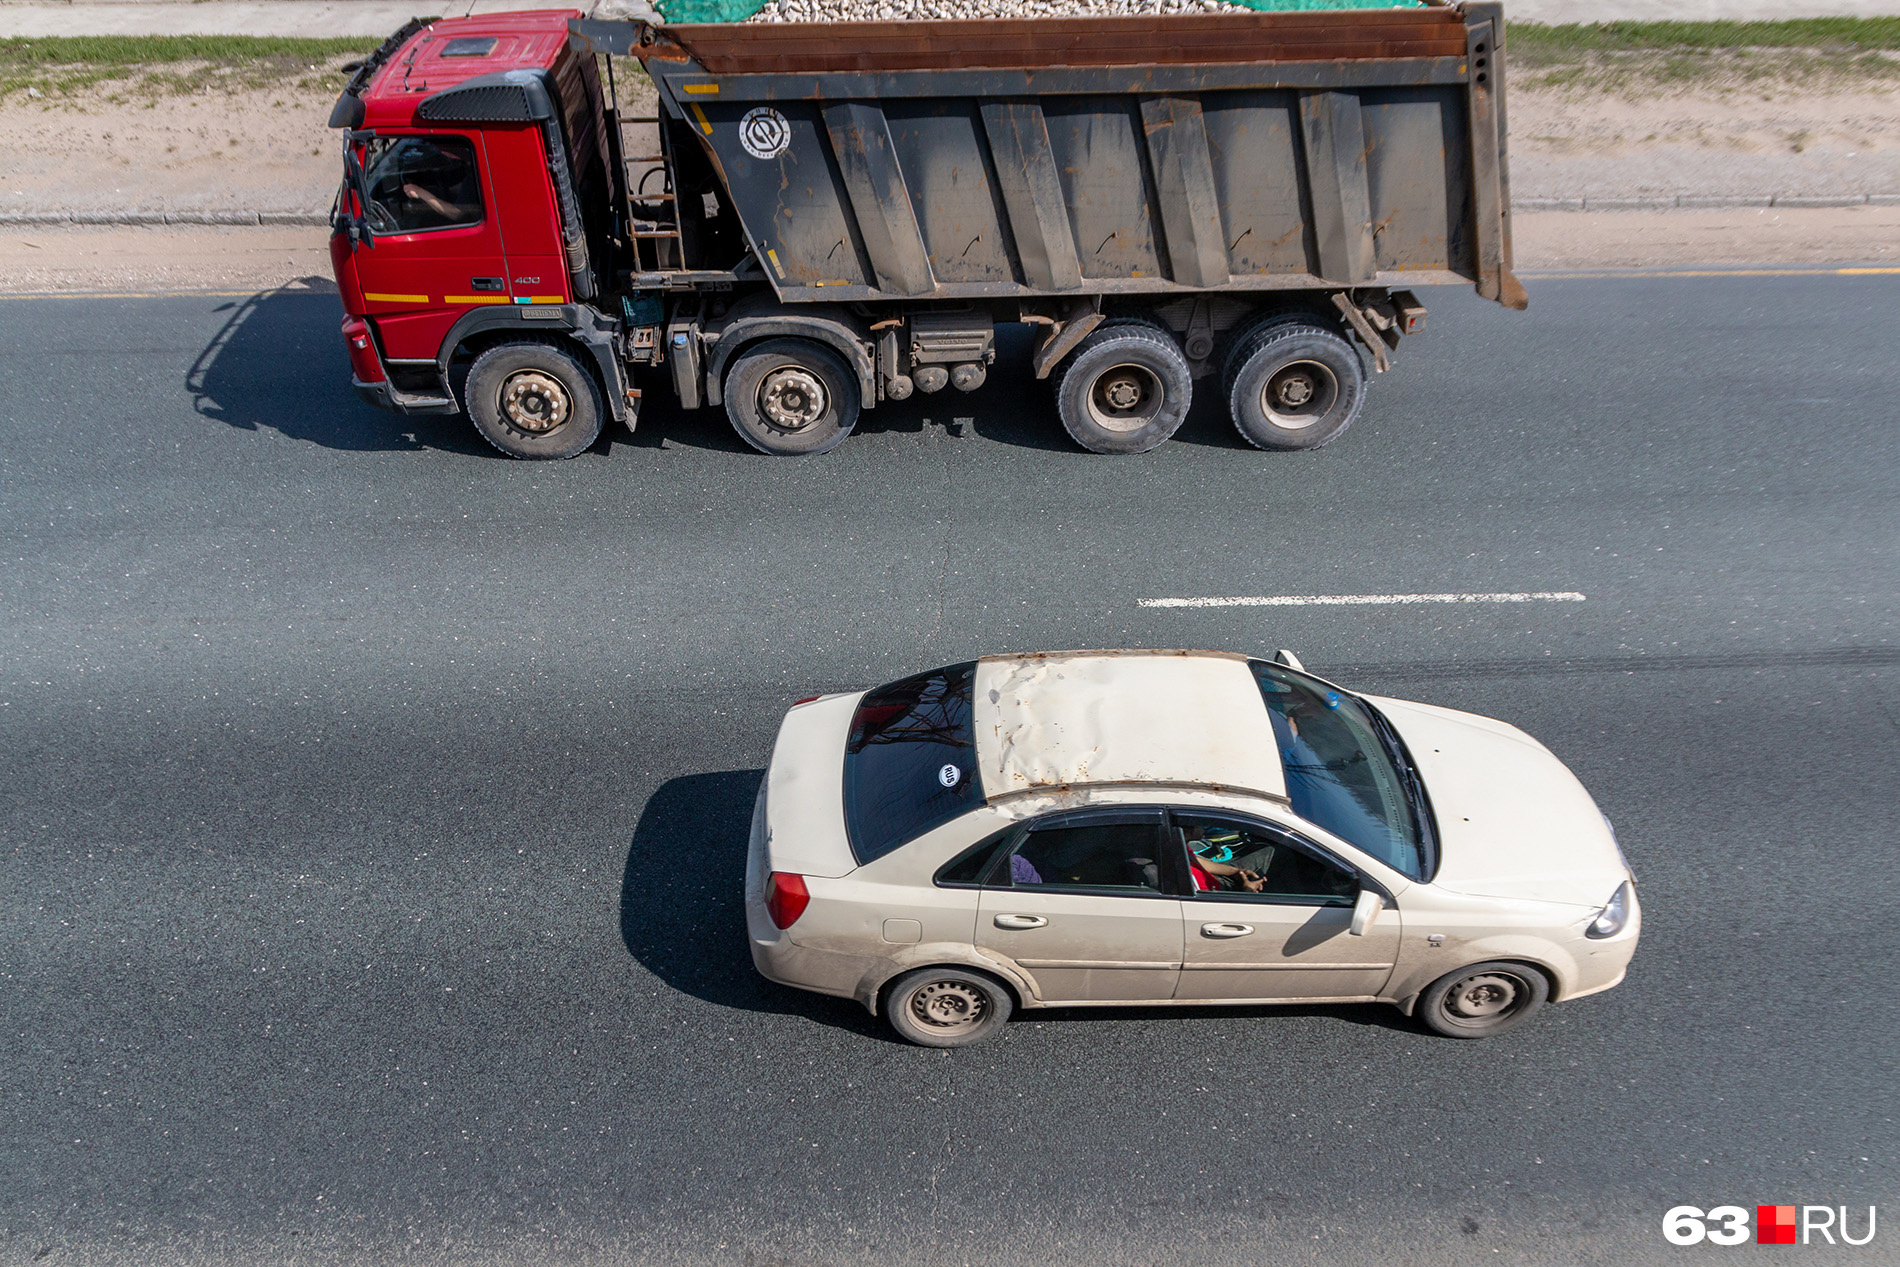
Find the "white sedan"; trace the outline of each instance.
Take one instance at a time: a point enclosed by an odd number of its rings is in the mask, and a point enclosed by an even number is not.
[[[1088,651],[988,657],[915,675],[873,690],[801,700],[785,717],[754,813],[744,894],[754,963],[771,981],[858,1001],[917,1044],[954,1047],[993,1036],[1014,1011],[1057,1006],[1384,1002],[1448,1037],[1484,1038],[1517,1026],[1545,1004],[1607,990],[1622,981],[1641,929],[1634,881],[1606,819],[1573,774],[1530,735],[1499,721],[1428,705],[1359,695],[1305,673],[1291,652],[1266,660],[1206,651]]]

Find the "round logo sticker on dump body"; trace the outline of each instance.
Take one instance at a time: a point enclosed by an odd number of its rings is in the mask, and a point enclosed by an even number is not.
[[[782,113],[770,107],[758,107],[746,113],[741,122],[740,137],[743,148],[756,159],[769,160],[777,157],[789,146],[790,130],[788,121]]]
[[[938,773],[939,783],[946,788],[956,788],[962,777],[962,772],[956,764],[943,764]]]

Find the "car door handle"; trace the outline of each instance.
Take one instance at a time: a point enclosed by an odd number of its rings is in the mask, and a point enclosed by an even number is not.
[[[1005,929],[1023,930],[1045,927],[1048,921],[1044,917],[1018,914],[1000,914],[994,917],[994,922],[997,927]]]
[[[1256,930],[1250,925],[1234,923],[1208,923],[1201,926],[1202,935],[1212,938],[1233,938],[1252,934]]]

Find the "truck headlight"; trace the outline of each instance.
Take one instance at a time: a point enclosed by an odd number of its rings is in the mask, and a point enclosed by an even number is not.
[[[1630,907],[1630,884],[1626,881],[1620,885],[1595,919],[1588,927],[1585,934],[1588,938],[1599,939],[1613,937],[1622,931],[1628,922]]]

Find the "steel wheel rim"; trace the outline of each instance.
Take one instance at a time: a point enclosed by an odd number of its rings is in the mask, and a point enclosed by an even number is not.
[[[760,410],[768,424],[779,430],[790,432],[802,431],[820,421],[829,409],[830,402],[823,382],[814,372],[803,366],[792,364],[770,370],[761,381],[758,393]]]
[[[1528,992],[1526,983],[1512,975],[1498,972],[1486,972],[1458,981],[1445,997],[1444,1008],[1453,1018],[1466,1023],[1478,1023],[1490,1021],[1509,1015],[1520,1007]]]
[[[913,992],[908,1003],[909,1014],[921,1027],[938,1034],[952,1034],[966,1032],[981,1025],[990,1014],[990,1001],[982,990],[963,981],[945,980],[928,983]]]
[[[1087,405],[1091,421],[1106,430],[1119,433],[1135,433],[1153,422],[1162,410],[1165,393],[1160,377],[1147,366],[1126,362],[1109,367],[1096,376],[1087,393]]]
[[[572,414],[572,400],[563,384],[545,371],[531,369],[515,372],[504,381],[500,394],[500,407],[503,418],[515,429],[534,435],[545,435],[563,425]]]
[[[1301,359],[1290,362],[1274,371],[1263,385],[1260,394],[1260,410],[1271,424],[1284,430],[1302,430],[1311,426],[1331,410],[1340,396],[1338,378],[1329,367],[1316,360]]]

